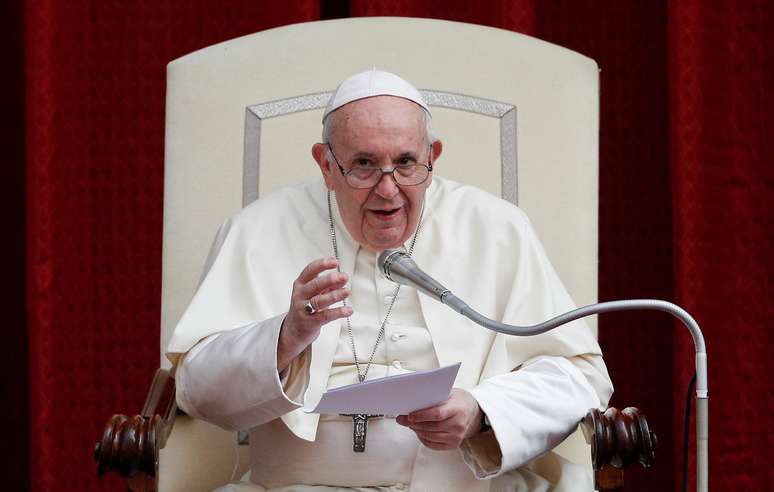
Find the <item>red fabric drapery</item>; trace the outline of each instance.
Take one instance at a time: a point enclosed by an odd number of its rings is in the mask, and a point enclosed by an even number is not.
[[[158,358],[160,306],[165,63],[186,53],[223,40],[280,25],[320,19],[318,2],[186,1],[176,2],[147,2],[35,1],[26,4],[28,280],[31,405],[32,491],[123,490],[118,479],[97,480],[90,453],[105,421],[112,413],[138,412]]]
[[[537,36],[593,57],[601,66],[600,215],[600,298],[658,297],[676,300],[694,314],[705,329],[710,355],[712,490],[760,489],[774,479],[771,462],[772,432],[759,416],[772,404],[765,378],[774,368],[764,351],[774,340],[765,323],[772,318],[772,155],[770,87],[772,4],[765,2],[573,2],[353,1],[257,2],[251,1],[138,3],[38,0],[24,4],[26,104],[27,272],[32,490],[119,490],[116,479],[96,480],[89,450],[109,414],[137,410],[157,361],[163,171],[164,65],[173,58],[213,43],[263,29],[333,15],[390,15],[431,17],[484,24]],[[636,404],[646,411],[661,440],[655,470],[630,473],[626,490],[668,490],[678,482],[682,403],[691,368],[691,340],[660,315],[612,315],[600,320],[600,337],[617,390],[614,404]]]
[[[761,490],[771,487],[774,434],[760,415],[774,405],[770,381],[774,366],[768,350],[774,342],[774,335],[767,325],[774,319],[774,259],[773,229],[774,157],[771,92],[774,87],[774,76],[771,71],[774,9],[772,2],[718,2],[711,5],[693,1],[670,3],[669,94],[675,266],[674,275],[676,298],[703,321],[710,355],[710,458],[711,482],[715,490]],[[673,354],[688,353],[693,347],[688,337],[678,337]],[[684,379],[694,369],[682,358],[677,366]]]

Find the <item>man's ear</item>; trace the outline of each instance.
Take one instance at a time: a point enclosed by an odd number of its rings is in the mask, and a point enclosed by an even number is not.
[[[332,174],[331,163],[327,158],[327,144],[315,143],[312,147],[312,156],[317,163],[320,169],[327,188],[333,191],[333,178]]]
[[[433,170],[435,170],[439,158],[441,154],[443,149],[443,143],[439,140],[435,140],[431,146],[431,159],[433,167]],[[433,175],[431,174],[426,182],[426,186],[430,186],[432,179]]]
[[[442,153],[443,147],[441,140],[435,140],[432,145],[432,158],[433,166],[435,166]]]

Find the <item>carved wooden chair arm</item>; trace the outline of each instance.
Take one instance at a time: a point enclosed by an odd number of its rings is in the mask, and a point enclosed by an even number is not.
[[[173,426],[177,410],[175,396],[175,383],[168,370],[158,369],[155,375],[141,413],[130,418],[120,414],[113,415],[107,422],[101,440],[96,443],[94,454],[98,477],[112,470],[128,480],[129,492],[156,492],[158,488],[158,468],[159,450],[163,449]],[[649,428],[646,418],[637,408],[629,407],[621,411],[611,407],[603,413],[596,409],[590,410],[580,425],[587,442],[591,445],[592,463],[595,470],[595,490],[614,491],[623,489],[623,469],[637,461],[647,468],[653,464],[657,438]]]
[[[638,461],[643,467],[651,467],[654,461],[657,442],[656,434],[650,430],[646,418],[637,408],[628,407],[621,411],[616,408],[610,407],[603,413],[596,409],[591,409],[581,423],[581,427],[587,442],[591,445],[592,461],[595,472],[595,489],[602,491],[614,491],[623,489],[624,481],[624,468]]]
[[[127,479],[130,492],[155,492],[158,488],[158,468],[159,450],[163,448],[172,429],[177,409],[175,397],[175,383],[168,370],[158,369],[155,374],[149,390],[141,413],[132,417],[120,414],[113,415],[108,421],[103,432],[101,440],[95,444],[94,459],[97,464],[97,475],[101,476],[108,472],[113,471]]]

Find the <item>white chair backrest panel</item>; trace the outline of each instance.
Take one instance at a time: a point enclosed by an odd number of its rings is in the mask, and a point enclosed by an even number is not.
[[[595,302],[597,290],[597,196],[598,72],[594,61],[558,46],[511,32],[467,24],[421,19],[385,18],[361,18],[300,24],[266,31],[205,48],[168,64],[161,347],[162,364],[168,366],[163,353],[172,330],[193,295],[215,231],[223,220],[240,209],[246,196],[264,195],[273,189],[320,175],[310,153],[311,144],[320,139],[322,108],[260,119],[259,132],[248,108],[331,91],[344,77],[373,66],[400,74],[419,88],[439,96],[430,100],[435,134],[444,141],[444,151],[437,168],[438,175],[474,185],[517,202],[530,217],[564,283],[578,305]],[[473,100],[496,101],[498,108],[513,108],[507,116],[487,116],[466,110],[452,109],[445,94],[464,95],[462,106]],[[576,453],[582,461],[588,462],[588,449],[576,446]],[[192,489],[176,487],[168,477],[164,491]],[[502,171],[501,162],[511,159],[516,167]],[[162,467],[162,477],[170,474]]]

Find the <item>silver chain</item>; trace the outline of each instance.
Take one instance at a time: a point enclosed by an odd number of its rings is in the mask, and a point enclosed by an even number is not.
[[[385,317],[381,324],[376,341],[372,350],[364,371],[361,372],[359,359],[357,355],[350,317],[346,317],[347,328],[351,347],[358,376],[359,382],[363,382],[366,378],[376,352],[379,345],[384,337],[386,324],[396,300],[401,287],[400,283],[393,293],[392,298]],[[337,261],[337,269],[338,273],[342,273],[340,267],[340,259],[337,242],[331,204],[331,191],[329,190],[327,196],[331,242],[334,255]],[[413,237],[407,254],[411,256],[421,228],[424,211],[424,201],[423,199],[420,215],[420,219]],[[342,302],[344,306],[348,306],[345,298]]]

